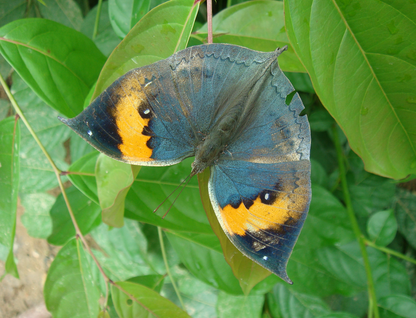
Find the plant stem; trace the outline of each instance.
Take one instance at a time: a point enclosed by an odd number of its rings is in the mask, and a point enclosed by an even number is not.
[[[212,0],[207,0],[207,15],[208,33],[208,44],[212,44],[213,42],[212,22]]]
[[[33,137],[44,154],[51,165],[55,173],[59,176],[61,172],[61,170],[57,168],[57,167],[48,153],[32,128],[28,122],[26,118],[16,101],[5,81],[1,75],[0,76],[0,82],[4,89],[16,112],[19,116]]]
[[[182,298],[174,280],[171,273],[167,260],[166,252],[163,239],[163,235],[161,227],[158,226],[157,229],[158,229],[158,233],[161,249],[162,254],[166,269],[168,275],[171,281],[176,294],[181,304],[182,309],[185,310],[185,306],[183,302]]]
[[[372,276],[372,272],[369,261],[368,255],[366,249],[364,238],[361,232],[356,218],[353,210],[352,205],[351,198],[349,193],[347,181],[343,154],[341,146],[338,135],[337,126],[333,126],[333,131],[334,141],[336,149],[340,174],[342,189],[343,189],[344,199],[347,210],[348,215],[350,219],[353,231],[359,244],[363,260],[367,278],[367,284],[369,296],[369,308],[368,317],[371,318],[373,312],[375,318],[380,318],[379,314],[376,295]]]
[[[387,254],[395,256],[411,263],[416,264],[416,259],[414,259],[403,254],[394,250],[390,249],[389,248],[376,245],[375,243],[367,239],[364,239],[364,240],[367,245],[379,250]]]
[[[34,131],[11,93],[9,88],[5,82],[2,76],[0,74],[0,82],[4,89],[15,110],[18,115],[22,120],[29,131],[46,157],[52,167],[58,181],[59,186],[64,199],[66,204],[73,224],[76,232],[76,236],[80,238],[83,244],[93,259],[106,282],[106,288],[108,288],[107,284],[110,280],[99,263],[95,256],[92,252],[90,248],[80,230],[73,212],[65,190],[64,186],[61,179],[61,170],[57,168],[53,160]]]
[[[100,0],[98,1],[97,12],[95,22],[92,38],[94,41],[96,37],[97,36],[99,23],[101,11],[102,4],[102,0]]]

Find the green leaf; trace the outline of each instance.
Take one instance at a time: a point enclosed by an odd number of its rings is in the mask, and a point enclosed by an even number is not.
[[[191,314],[193,318],[207,318],[216,317],[215,307],[218,299],[218,289],[215,289],[209,285],[194,277],[188,271],[182,267],[171,268],[171,272],[174,280],[175,280],[182,297],[187,312]],[[167,283],[163,287],[163,295],[165,295],[179,306],[179,300],[177,300],[177,296],[171,284]]]
[[[119,37],[124,38],[131,29],[149,10],[150,0],[109,0],[108,9],[111,24],[115,32]]]
[[[234,275],[238,280],[245,295],[247,295],[254,286],[272,273],[269,271],[245,256],[235,247],[227,237],[220,225],[214,212],[209,198],[208,189],[209,170],[207,168],[204,173],[198,175],[201,197],[205,211],[211,226],[214,232],[218,238],[221,244],[225,259],[233,271]]]
[[[76,220],[80,229],[83,234],[87,234],[101,223],[100,212],[101,212],[100,207],[73,186],[65,190]],[[48,243],[55,245],[63,245],[71,238],[75,235],[75,230],[62,194],[60,194],[57,199],[50,212],[53,224],[53,229],[52,233],[48,238]]]
[[[278,284],[273,288],[272,292],[268,294],[268,299],[269,307],[274,318],[275,317],[287,318],[298,317],[315,317],[324,314],[330,313],[330,310],[327,304],[321,299],[315,296],[310,295],[297,292],[289,288],[282,284]]]
[[[38,96],[50,106],[67,116],[73,117],[82,111],[85,97],[96,80],[104,62],[105,58],[92,41],[82,34],[72,29],[55,22],[43,19],[26,19],[14,21],[0,29],[0,52]]]
[[[382,318],[413,318],[416,311],[416,304],[415,300],[408,296],[400,295],[391,295],[380,299],[378,306],[381,308],[380,313]]]
[[[93,39],[93,34],[95,23],[97,13],[98,5],[97,5],[89,11],[82,24],[80,31],[93,40],[102,53],[106,56],[108,56],[120,42],[120,38],[117,36],[112,27],[108,13],[108,1],[103,1],[101,9],[99,23],[97,32],[97,36]]]
[[[190,317],[187,313],[175,305],[169,300],[161,296],[153,290],[141,285],[128,282],[116,282],[117,285],[134,297],[134,299],[132,299],[113,285],[111,287],[112,298],[117,312],[121,318],[150,317],[169,318],[174,317],[181,318]]]
[[[396,194],[397,201],[395,205],[395,212],[398,224],[398,228],[400,233],[404,235],[409,243],[413,248],[416,248],[416,194],[406,190],[398,188]]]
[[[25,0],[17,0],[11,1],[3,0],[2,2],[1,0],[0,11],[0,26],[3,26],[13,21],[24,17],[25,12],[27,9],[27,1]]]
[[[288,274],[294,282],[293,289],[300,292],[305,292],[316,295],[327,296],[333,294],[351,295],[362,288],[345,282],[342,278],[337,277],[330,269],[326,267],[325,259],[320,259],[329,256],[324,253],[325,248],[336,249],[335,245],[345,244],[355,240],[345,208],[333,194],[321,187],[312,185],[312,199],[308,216],[288,264]]]
[[[80,8],[76,2],[72,0],[42,0],[45,2],[44,5],[39,5],[38,7],[41,14],[43,18],[51,20],[59,23],[79,31],[81,27],[83,20],[83,16]]]
[[[95,168],[97,160],[99,156],[98,152],[94,151],[84,156],[80,159],[73,163],[69,168],[69,172],[68,177],[71,182],[86,196],[97,204],[99,204],[99,201],[97,193],[97,187],[95,175]]]
[[[339,312],[333,312],[335,313],[331,313],[317,316],[316,318],[358,318],[358,316],[349,313]]]
[[[331,246],[319,249],[317,253],[322,266],[338,280],[359,289],[365,289],[366,283],[366,275],[358,242],[354,241],[347,244]]]
[[[218,246],[218,239],[213,235],[198,236],[203,240],[204,244],[201,244],[201,241],[197,242],[196,237],[192,240],[187,236],[182,233],[168,232],[166,234],[170,242],[179,256],[181,260],[193,275],[207,284],[231,294],[242,294],[242,291],[239,282],[235,277],[231,269],[225,261],[224,257],[218,249],[211,248],[208,246]]]
[[[372,272],[373,279],[377,297],[379,299],[385,296],[388,296],[394,294],[400,294],[410,296],[411,294],[410,278],[405,266],[395,258],[389,255],[387,255],[373,248],[367,248],[369,258]]]
[[[254,50],[263,51],[273,51],[280,47],[288,45],[290,49],[279,57],[279,66],[283,71],[298,72],[304,72],[305,70],[293,50],[286,35],[284,21],[283,3],[276,1],[251,1],[230,7],[213,16],[213,24],[214,42],[219,43],[229,43],[246,47]],[[205,25],[196,33],[202,37],[207,37],[207,25]]]
[[[319,162],[313,159],[311,159],[311,180],[312,184],[322,186],[320,187],[327,188],[328,186],[328,177],[325,170]]]
[[[55,197],[47,193],[29,193],[27,194],[23,194],[19,197],[21,198],[21,203],[25,210],[24,214],[22,215],[21,220],[27,231],[30,236],[37,238],[41,238],[46,239],[52,232],[52,219],[49,213],[50,210],[56,201]]]
[[[97,160],[95,172],[97,184],[97,190],[98,196],[102,210],[102,218],[104,223],[114,227],[122,227],[124,223],[124,208],[126,195],[135,178],[140,170],[140,166],[132,166],[112,159],[102,154],[100,154]]]
[[[110,278],[114,281],[117,280],[126,280],[133,277],[147,275],[157,274],[159,272],[154,268],[164,268],[162,259],[160,265],[155,263],[149,258],[148,251],[148,245],[147,240],[136,221],[126,219],[124,227],[120,228],[114,228],[110,229],[106,224],[102,224],[92,231],[91,235],[99,247],[94,253]]]
[[[125,213],[126,217],[172,230],[199,233],[212,234],[212,230],[203,209],[200,197],[196,177],[191,180],[174,203],[175,196],[170,196],[162,206],[158,209],[157,213],[152,213],[180,184],[190,172],[190,166],[193,158],[185,160],[178,164],[168,167],[142,167],[138,176],[127,195],[125,205],[126,210]],[[160,217],[165,214],[168,208],[171,208],[165,218]]]
[[[141,276],[138,276],[128,279],[128,282],[130,282],[143,285],[154,290],[159,293],[160,293],[162,286],[163,288],[164,280],[165,276],[161,275],[145,275]]]
[[[98,289],[93,283],[90,265],[86,257],[82,244],[79,240],[72,239],[60,250],[53,261],[48,273],[44,288],[44,296],[47,309],[51,312],[54,317],[67,318],[65,317],[96,318],[99,312],[99,301],[100,295]]]
[[[309,74],[316,92],[323,104],[340,125],[348,138],[351,148],[363,159],[367,171],[393,178],[403,178],[416,171],[416,113],[414,109],[416,94],[414,88],[416,84],[416,26],[415,21],[416,9],[413,4],[405,0],[390,2],[371,0],[350,1],[334,0],[313,1],[309,0],[290,0],[284,2],[286,29],[293,47]]]
[[[381,246],[386,246],[392,242],[396,234],[397,230],[397,222],[392,209],[389,210],[377,212],[370,217],[367,224],[367,231],[371,239],[376,245]]]
[[[62,142],[68,139],[69,131],[64,125],[57,120],[58,112],[49,108],[42,101],[26,84],[15,72],[12,77],[13,83],[12,92],[18,104],[21,108],[31,126],[49,154],[60,169],[65,170],[68,166],[65,160],[66,152]],[[48,190],[58,186],[57,178],[49,162],[28,130],[24,125],[21,130],[22,137],[20,154],[21,166],[20,192],[29,193],[36,193]]]
[[[311,129],[310,130],[323,132],[324,131],[329,131],[335,123],[334,119],[332,118],[328,112],[322,109],[310,113],[312,114],[308,117]]]
[[[251,318],[260,317],[263,309],[264,301],[265,300],[263,295],[241,296],[230,295],[224,292],[220,292],[218,299],[217,306],[217,310],[218,318],[227,318],[232,317],[247,318]]]
[[[8,254],[5,266],[5,274],[11,274],[17,278],[19,277],[16,265],[14,261],[13,248],[16,226],[16,217],[19,183],[20,163],[19,159],[20,143],[20,126],[18,121],[13,116],[0,121],[0,143],[1,147],[0,154],[0,237],[0,243],[8,249]]]
[[[99,77],[94,95],[96,97],[116,80],[116,79],[132,69],[147,65],[168,57],[181,49],[185,49],[190,35],[199,6],[199,3],[194,5],[194,0],[172,0],[157,7],[152,10],[136,24],[129,33],[113,52],[108,59]]]
[[[390,180],[368,173],[366,173],[366,178],[361,182],[349,182],[348,187],[349,188],[352,202],[355,213],[361,216],[366,217],[372,213],[382,210],[391,206],[394,200],[395,186]]]
[[[296,91],[304,92],[312,94],[316,93],[315,92],[308,74],[306,73],[289,72],[285,72],[286,77],[287,77],[294,87]],[[303,101],[303,102],[306,107],[305,101]]]

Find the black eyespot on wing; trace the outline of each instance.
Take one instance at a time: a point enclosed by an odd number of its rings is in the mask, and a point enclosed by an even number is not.
[[[139,106],[138,111],[140,116],[144,119],[151,119],[153,117],[153,113],[151,109],[147,103],[141,103]]]
[[[259,196],[261,200],[262,203],[268,205],[272,205],[276,200],[278,196],[278,195],[276,192],[268,190],[263,190],[260,194]]]

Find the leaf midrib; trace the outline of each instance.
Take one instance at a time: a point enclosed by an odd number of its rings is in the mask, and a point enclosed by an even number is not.
[[[381,91],[383,95],[395,117],[397,121],[400,125],[407,139],[414,154],[416,155],[416,151],[415,147],[412,142],[409,135],[402,122],[399,118],[391,102],[383,88],[379,80],[374,71],[372,66],[367,57],[367,53],[363,49],[345,18],[343,14],[335,0],[331,0],[346,28],[350,34],[360,51],[373,77]]]

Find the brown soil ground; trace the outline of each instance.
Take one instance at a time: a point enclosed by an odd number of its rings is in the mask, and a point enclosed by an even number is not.
[[[10,275],[7,275],[0,284],[0,318],[47,318],[51,317],[44,304],[43,295],[43,286],[46,278],[46,274],[52,261],[60,248],[48,244],[45,240],[30,237],[20,220],[20,218],[23,213],[23,207],[19,205],[17,213],[18,213],[14,249],[14,255],[18,262],[17,266],[19,271],[20,279],[17,279]],[[4,262],[0,261],[0,277],[4,272]]]

